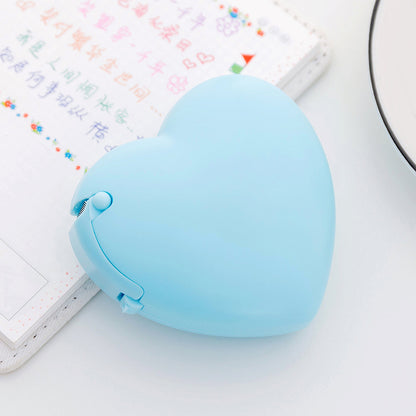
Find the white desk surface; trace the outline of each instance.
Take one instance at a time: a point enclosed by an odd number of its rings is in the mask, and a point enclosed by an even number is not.
[[[333,50],[332,64],[325,74],[298,102],[313,124],[324,146],[332,171],[336,194],[337,214],[336,248],[330,281],[322,307],[312,324],[297,334],[266,339],[244,340],[221,339],[192,335],[163,327],[141,318],[122,315],[117,305],[100,294],[32,359],[20,370],[0,378],[0,410],[2,415],[164,415],[405,415],[416,415],[416,327],[416,176],[396,149],[381,120],[371,91],[366,48],[373,0],[288,0],[296,9],[326,32]]]

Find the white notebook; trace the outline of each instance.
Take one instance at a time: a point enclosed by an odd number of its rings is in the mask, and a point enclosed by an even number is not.
[[[122,143],[156,135],[165,115],[181,96],[198,83],[215,76],[232,73],[253,75],[274,83],[295,98],[322,72],[329,58],[324,38],[292,13],[271,0],[224,2],[220,0],[109,0],[57,1],[7,0],[2,5],[0,51],[0,195],[0,372],[6,372],[18,367],[35,352],[98,291],[78,264],[69,244],[68,232],[74,220],[69,214],[70,200],[77,184],[88,169],[100,157]]]

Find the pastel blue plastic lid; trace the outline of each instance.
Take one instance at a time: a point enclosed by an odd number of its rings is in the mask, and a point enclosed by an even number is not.
[[[315,315],[323,298],[330,269],[334,240],[335,216],[333,188],[327,161],[319,141],[309,122],[294,102],[275,86],[251,76],[230,75],[209,80],[188,92],[168,114],[157,137],[128,143],[110,152],[88,171],[76,190],[72,203],[72,213],[78,216],[70,232],[71,243],[81,265],[102,290],[119,302],[124,312],[139,314],[160,323],[184,330],[211,335],[249,337],[282,334],[305,327]]]

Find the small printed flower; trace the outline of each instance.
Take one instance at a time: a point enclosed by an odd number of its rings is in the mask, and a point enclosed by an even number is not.
[[[5,106],[8,107],[10,107],[12,103],[11,102],[10,100],[6,100],[5,102]]]
[[[228,16],[227,16],[229,19],[237,24],[237,23],[241,24],[242,27],[251,26],[252,23],[249,20],[249,14],[244,14],[236,7],[228,7]],[[217,24],[217,29],[221,32],[222,32],[227,36],[229,36],[225,33],[226,32],[220,29]],[[221,9],[225,7],[222,6],[222,7],[220,6]]]
[[[14,110],[16,108],[15,104],[11,104],[10,108]]]
[[[237,18],[238,16],[238,8],[234,7],[235,8],[230,8],[229,11],[230,16],[233,18]]]
[[[66,151],[64,155],[64,157],[70,160],[71,161],[73,161],[74,156],[73,155],[70,151],[69,149],[67,150]]]
[[[42,132],[43,128],[40,124],[39,122],[32,122],[31,127],[32,131],[37,134],[40,134]]]

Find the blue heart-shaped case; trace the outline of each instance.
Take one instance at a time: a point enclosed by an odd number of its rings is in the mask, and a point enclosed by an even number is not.
[[[323,150],[309,122],[293,101],[275,86],[253,77],[229,75],[204,82],[186,94],[168,114],[156,138],[140,140],[120,146],[103,157],[85,175],[74,195],[71,212],[78,216],[70,232],[72,246],[87,274],[110,296],[120,302],[124,312],[136,313],[163,324],[198,333],[227,336],[262,336],[286,333],[303,327],[309,323],[317,311],[325,291],[332,257],[335,222],[334,196],[330,173]]]

